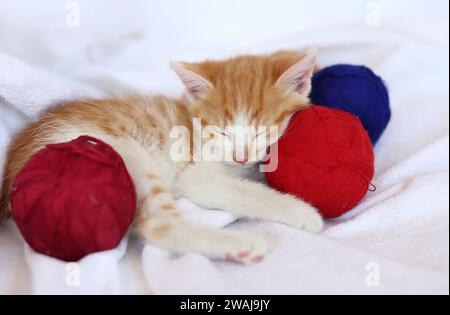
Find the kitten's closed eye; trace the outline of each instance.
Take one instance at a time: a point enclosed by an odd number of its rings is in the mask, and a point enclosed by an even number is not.
[[[225,131],[220,131],[220,134],[223,136],[230,137],[232,136]]]
[[[217,127],[212,127],[211,129],[212,133],[215,133],[213,134],[218,135],[226,137],[230,137],[230,135],[227,131]]]

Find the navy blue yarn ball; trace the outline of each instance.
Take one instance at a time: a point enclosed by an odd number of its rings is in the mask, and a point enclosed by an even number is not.
[[[358,116],[366,129],[374,146],[387,126],[391,116],[388,91],[382,79],[375,74],[369,69],[363,66],[347,65],[342,64],[328,67],[321,70],[313,76],[311,98],[313,104],[317,105],[321,105],[346,111]]]

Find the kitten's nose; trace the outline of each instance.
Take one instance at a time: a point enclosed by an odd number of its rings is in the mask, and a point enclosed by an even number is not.
[[[248,148],[246,147],[243,154],[237,155],[236,152],[233,152],[233,160],[238,163],[243,165],[244,164],[248,161]]]

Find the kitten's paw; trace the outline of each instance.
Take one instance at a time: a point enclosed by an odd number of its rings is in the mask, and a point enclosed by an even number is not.
[[[313,207],[306,204],[298,208],[293,210],[295,218],[291,225],[300,229],[303,229],[309,232],[314,233],[318,233],[322,230],[324,225],[322,217],[317,210]]]
[[[267,240],[261,237],[252,235],[246,235],[240,235],[239,239],[229,244],[227,249],[225,253],[224,259],[228,261],[240,263],[248,265],[260,262],[268,253],[270,249]]]
[[[312,233],[318,233],[322,231],[324,226],[324,224],[322,216],[314,209],[314,212],[311,212],[305,219],[304,225],[304,229]]]

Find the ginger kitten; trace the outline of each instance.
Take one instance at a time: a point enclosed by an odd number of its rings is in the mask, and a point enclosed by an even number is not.
[[[60,105],[50,109],[16,136],[9,148],[0,202],[0,218],[9,214],[9,199],[12,182],[29,157],[47,144],[70,141],[82,135],[89,135],[109,143],[123,158],[136,185],[139,204],[134,226],[149,242],[176,253],[196,252],[217,259],[226,259],[243,263],[258,262],[269,250],[266,240],[262,237],[242,232],[213,228],[184,221],[175,206],[175,197],[184,196],[205,208],[225,210],[238,216],[271,220],[314,232],[320,231],[323,225],[321,217],[315,209],[303,201],[276,191],[259,182],[247,180],[247,176],[258,171],[256,167],[266,154],[267,147],[277,141],[287,126],[291,115],[309,104],[308,95],[311,88],[311,78],[315,65],[315,49],[305,53],[285,51],[266,56],[241,56],[222,61],[207,61],[199,63],[171,63],[172,67],[186,87],[186,97],[180,101],[159,96],[155,97],[136,96],[103,100],[81,100]],[[195,121],[208,130],[207,139],[195,140]],[[174,159],[174,146],[180,144],[189,149],[185,159]],[[206,142],[213,157],[211,161],[204,158],[202,151]],[[177,137],[177,130],[187,130],[188,137]]]

